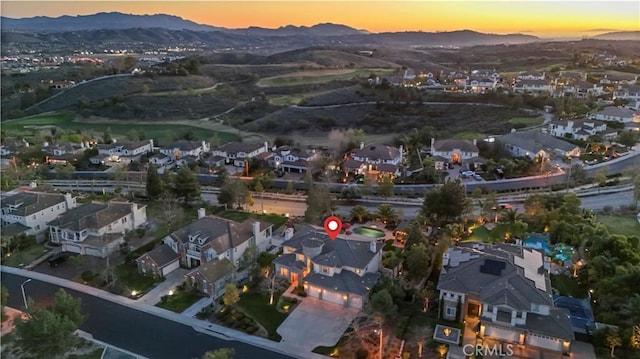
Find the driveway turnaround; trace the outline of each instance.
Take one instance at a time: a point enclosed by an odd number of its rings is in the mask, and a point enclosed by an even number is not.
[[[301,302],[279,327],[277,331],[282,337],[280,344],[284,347],[288,347],[300,353],[308,353],[318,346],[331,346],[335,345],[356,316],[359,310],[352,308],[346,308],[342,306],[310,297],[306,297]]]

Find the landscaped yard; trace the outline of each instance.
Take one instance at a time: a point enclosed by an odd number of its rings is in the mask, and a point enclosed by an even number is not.
[[[633,235],[640,235],[640,224],[634,215],[598,215],[598,220],[606,226],[610,234],[617,234],[630,236]]]
[[[133,291],[144,293],[151,289],[157,281],[152,278],[153,277],[145,276],[139,273],[135,262],[131,261],[118,265],[115,270],[117,278],[123,285],[126,292],[122,294],[129,295]]]
[[[11,256],[2,258],[2,264],[7,266],[18,267],[22,265],[20,264],[26,265],[30,263],[50,250],[45,248],[44,243],[38,243],[30,246],[24,249],[14,253]]]
[[[544,119],[540,117],[515,117],[517,118],[513,118],[508,121],[509,123],[519,125],[523,125],[527,127],[532,126],[540,125],[543,123]]]
[[[561,295],[574,297],[577,298],[587,298],[587,289],[580,287],[576,279],[565,275],[555,275],[551,274],[550,277],[552,287],[556,289]]]
[[[166,300],[162,301],[155,306],[157,306],[177,313],[181,313],[195,303],[200,299],[205,296],[201,293],[196,291],[190,290],[178,290],[172,295],[166,297]]]
[[[281,336],[275,331],[286,318],[288,314],[279,312],[276,308],[278,301],[278,296],[274,296],[274,305],[269,305],[269,295],[267,294],[255,292],[248,292],[242,294],[238,303],[239,308],[246,314],[261,324],[268,332],[268,339],[276,341],[281,341]]]
[[[218,214],[218,216],[237,222],[241,223],[250,218],[256,218],[274,225],[274,228],[278,228],[286,223],[287,218],[283,216],[272,214],[256,214],[248,212],[236,211],[232,211],[228,210],[222,212]]]

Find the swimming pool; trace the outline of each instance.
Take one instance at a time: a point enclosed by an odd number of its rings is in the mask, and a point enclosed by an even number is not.
[[[548,237],[544,235],[538,234],[530,234],[526,240],[522,243],[525,247],[544,250],[545,255],[551,255],[552,251],[549,247],[548,242]]]
[[[353,232],[358,234],[372,238],[380,238],[385,237],[385,233],[381,230],[373,228],[367,227],[358,227],[353,229]]]
[[[525,247],[543,250],[546,255],[551,257],[555,260],[566,262],[570,260],[575,252],[575,248],[566,244],[560,243],[552,247],[549,246],[548,241],[548,236],[540,234],[530,234],[526,240],[522,243]]]

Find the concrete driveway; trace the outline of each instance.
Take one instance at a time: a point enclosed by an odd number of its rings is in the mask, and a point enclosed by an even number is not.
[[[139,301],[146,303],[150,305],[154,305],[160,302],[162,296],[169,294],[169,290],[175,290],[176,286],[180,285],[184,280],[184,275],[190,270],[179,268],[170,273],[166,276],[164,281],[161,282],[155,287],[139,299]]]
[[[294,350],[301,354],[311,352],[316,346],[330,346],[335,345],[353,320],[359,311],[358,309],[349,308],[310,297],[305,297],[302,301],[279,327],[277,331],[282,337],[280,345],[285,346]]]

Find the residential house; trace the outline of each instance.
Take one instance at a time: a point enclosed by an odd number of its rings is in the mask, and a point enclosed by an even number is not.
[[[229,259],[225,258],[221,259],[215,259],[205,263],[185,275],[188,286],[206,294],[215,299],[221,297],[224,293],[225,289],[225,285],[235,279],[235,270],[234,266]]]
[[[489,78],[485,77],[473,77],[467,84],[466,89],[474,93],[484,93],[488,91],[492,91],[496,89],[498,83],[496,79]]]
[[[172,157],[168,155],[161,153],[156,153],[149,158],[149,162],[152,163],[158,167],[163,167],[168,165],[174,162]]]
[[[553,90],[553,85],[549,81],[545,80],[517,80],[513,87],[513,91],[516,93],[527,94],[535,94],[533,95],[542,94],[550,94]]]
[[[640,101],[640,85],[635,85],[616,90],[613,95],[613,99],[619,99],[626,100],[630,102],[635,102]]]
[[[25,234],[38,236],[47,230],[47,223],[60,215],[77,206],[76,197],[72,197],[71,193],[61,193],[54,191],[39,190],[38,188],[32,188],[24,192],[14,194],[2,198],[2,220],[3,224],[16,224],[15,228],[23,228],[17,234],[24,232]]]
[[[400,176],[400,166],[402,163],[403,153],[403,149],[402,145],[398,148],[384,145],[378,145],[366,146],[362,142],[359,149],[352,151],[348,159],[343,165],[343,170],[348,173],[362,174],[385,175]]]
[[[550,122],[548,126],[548,133],[555,137],[568,138],[572,138],[587,141],[590,136],[599,135],[606,139],[614,139],[617,135],[617,131],[612,129],[608,131],[606,123],[600,121],[586,120],[555,120]]]
[[[127,232],[142,227],[147,221],[146,206],[131,202],[114,200],[104,203],[92,202],[83,204],[58,216],[53,220],[47,223],[49,227],[49,234],[51,242],[61,244],[64,251],[105,258],[109,254],[117,250],[121,244],[125,243],[124,236]]]
[[[466,243],[448,249],[444,255],[438,286],[442,318],[459,322],[465,321],[477,333],[472,342],[464,344],[475,345],[476,337],[485,342],[492,340],[502,344],[512,344],[515,350],[519,351],[518,357],[557,357],[570,354],[574,335],[568,309],[555,308],[552,296],[552,290],[549,275],[549,262],[541,251],[514,245],[504,244],[491,245],[479,243]],[[434,339],[442,341],[444,338],[436,333]]]
[[[180,140],[174,142],[171,144],[166,146],[162,146],[159,151],[177,161],[178,160],[185,157],[192,156],[196,158],[200,158],[205,153],[210,151],[210,145],[208,142],[202,141],[201,142],[195,141]]]
[[[546,73],[544,71],[540,72],[534,71],[527,71],[523,72],[520,72],[517,76],[516,78],[520,80],[543,80],[547,79],[545,77]]]
[[[321,157],[320,153],[313,149],[304,149],[296,147],[286,146],[281,146],[274,150],[270,160],[273,166],[277,169],[281,169],[285,172],[289,172],[306,173],[309,169],[310,163],[315,160]]]
[[[352,240],[339,237],[332,241],[322,230],[307,226],[282,244],[283,254],[274,260],[276,274],[290,280],[293,285],[302,285],[309,296],[348,307],[361,308],[366,304],[371,289],[378,280],[383,244],[373,240],[369,241]]]
[[[628,123],[633,122],[640,123],[640,113],[637,111],[631,108],[622,107],[618,106],[608,106],[601,110],[590,114],[589,117],[596,120],[617,122],[624,123]]]
[[[461,165],[464,164],[470,164],[469,160],[479,157],[479,150],[476,144],[477,142],[475,139],[471,141],[467,140],[449,139],[436,140],[434,137],[431,141],[430,153],[436,164],[436,168],[440,169],[444,169],[448,163]]]
[[[488,69],[477,69],[479,70],[475,70],[471,71],[471,75],[474,77],[482,77],[490,79],[492,81],[497,82],[499,81],[501,77],[500,73],[494,70]]]
[[[232,164],[237,167],[245,167],[245,161],[251,158],[254,158],[264,153],[268,153],[268,142],[261,143],[230,142],[230,143],[225,144],[212,151],[212,155],[224,157],[227,164]]]
[[[172,248],[165,244],[161,244],[150,251],[142,255],[136,259],[136,262],[139,272],[145,275],[150,275],[150,276],[163,278],[168,274],[179,267],[179,254],[175,252]]]
[[[609,85],[631,85],[636,83],[638,76],[632,75],[604,75],[604,77],[600,80],[600,84]]]
[[[139,160],[142,155],[153,152],[154,147],[153,140],[146,141],[124,142],[120,143],[116,142],[109,144],[97,144],[98,156],[103,155],[110,156],[108,160],[112,161],[114,160],[120,162],[129,163],[136,160]]]
[[[544,133],[539,130],[534,129],[526,131],[514,131],[498,138],[498,140],[506,150],[514,156],[525,157],[530,159],[541,158],[547,159],[555,155],[563,157],[579,157],[581,153],[580,147],[559,139],[548,134]]]
[[[89,147],[82,143],[77,143],[65,142],[67,143],[55,144],[51,144],[45,143],[42,150],[45,152],[46,156],[45,162],[53,165],[60,164],[65,165],[72,162],[82,156],[85,150]]]
[[[235,266],[237,266],[246,249],[250,245],[256,245],[260,251],[265,251],[271,242],[273,225],[269,223],[252,219],[239,223],[219,217],[205,215],[205,211],[202,207],[198,212],[198,220],[170,234],[162,241],[179,254],[181,266],[189,268],[194,268],[211,261],[227,259]]]

